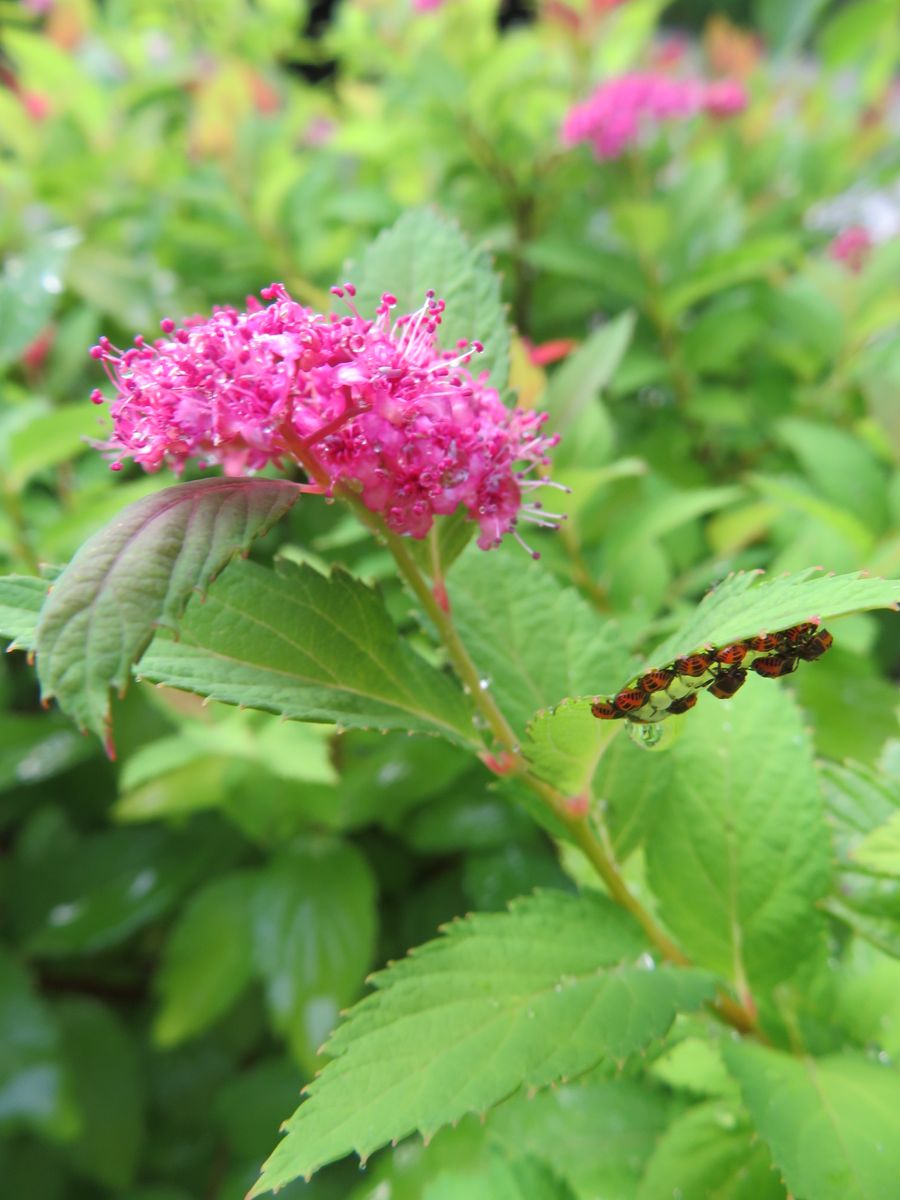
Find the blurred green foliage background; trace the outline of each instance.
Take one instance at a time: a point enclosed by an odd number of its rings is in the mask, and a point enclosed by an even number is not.
[[[308,8],[295,0],[5,0],[0,6],[0,568],[32,574],[66,562],[85,538],[130,501],[172,481],[127,469],[116,480],[83,439],[103,435],[88,394],[99,382],[86,350],[102,331],[118,341],[283,280],[297,299],[321,309],[376,235],[410,208],[434,205],[494,258],[515,327],[511,383],[523,404],[574,403],[555,474],[575,489],[565,530],[540,542],[553,571],[631,631],[638,648],[732,568],[900,571],[900,251],[898,11],[892,0],[740,4],[551,2],[500,14],[492,0],[454,0],[420,13],[405,0],[359,0]],[[24,655],[0,661],[0,764],[3,914],[0,965],[0,1176],[10,1197],[233,1200],[243,1195],[317,1062],[317,1048],[372,966],[431,936],[439,922],[469,909],[494,909],[538,884],[572,886],[550,843],[461,751],[429,741],[285,724],[162,690],[137,689],[117,714],[118,763],[112,764],[55,713],[42,713]],[[561,118],[600,78],[646,66],[742,79],[751,103],[736,119],[675,124],[620,161],[604,164],[559,142]],[[896,622],[867,614],[843,621],[835,650],[796,682],[823,752],[897,767],[896,682],[900,659]],[[366,578],[383,579],[387,561],[340,513],[301,503],[257,552],[349,564]],[[378,1179],[391,1179],[395,1196],[419,1196],[443,1160],[418,1146],[382,1158],[366,1178],[342,1163],[289,1195],[375,1197]],[[859,264],[829,253],[834,237],[861,225],[870,243]],[[633,1196],[653,1139],[644,1139],[610,1195]],[[406,601],[387,580],[388,603],[402,621]]]

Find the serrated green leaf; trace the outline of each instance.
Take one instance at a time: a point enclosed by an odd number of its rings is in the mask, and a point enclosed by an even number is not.
[[[353,846],[325,842],[291,850],[268,865],[256,880],[250,914],[254,963],[266,986],[267,1001],[275,1026],[286,1035],[297,1060],[311,1072],[316,1068],[319,1048],[333,1029],[341,1009],[358,996],[373,956],[376,931],[374,879],[365,859]]]
[[[469,368],[476,374],[487,369],[492,386],[502,392],[507,382],[509,367],[509,331],[498,278],[486,253],[473,249],[458,227],[429,208],[411,209],[370,245],[354,274],[358,290],[356,302],[362,314],[373,312],[384,292],[394,293],[398,300],[398,313],[413,312],[421,307],[428,289],[434,289],[446,303],[441,329],[441,342],[446,349],[454,348],[458,340],[480,340],[485,346],[484,354],[475,356]]]
[[[687,1200],[784,1200],[786,1192],[772,1166],[767,1148],[760,1144],[753,1129],[734,1110],[734,1104],[714,1102],[693,1107],[676,1119],[660,1139],[637,1193],[637,1200],[670,1200],[674,1196]]]
[[[704,697],[665,760],[667,786],[646,840],[648,879],[661,904],[661,915],[691,957],[702,965],[720,971],[735,982],[768,985],[788,977],[814,945],[820,928],[813,905],[828,891],[830,848],[810,738],[799,710],[784,690],[765,685],[744,690],[728,703]]]
[[[513,727],[522,732],[533,713],[556,704],[566,697],[617,690],[635,664],[615,621],[602,621],[575,590],[563,588],[544,568],[511,555],[471,553],[456,565],[448,581],[452,609],[460,634],[481,675]]]
[[[621,733],[621,726],[599,720],[592,715],[589,699],[563,701],[553,709],[540,712],[529,723],[523,751],[535,773],[568,796],[586,795],[599,762],[615,736]]]
[[[142,1080],[134,1045],[127,1031],[110,1009],[97,1001],[81,998],[68,1000],[59,1007],[63,1054],[80,1118],[78,1135],[66,1152],[79,1172],[120,1193],[134,1178],[143,1137]]]
[[[746,1042],[729,1044],[723,1049],[726,1064],[740,1085],[743,1098],[758,1133],[768,1145],[791,1193],[817,1200],[883,1200],[896,1192],[900,1171],[900,1140],[897,1136],[897,1115],[900,1110],[900,1073],[859,1056],[846,1055],[818,1059],[798,1058]]]
[[[510,1153],[522,1153],[547,1163],[570,1184],[579,1197],[632,1197],[644,1166],[663,1130],[672,1105],[665,1091],[634,1079],[591,1079],[545,1090],[532,1097],[519,1093],[493,1110],[486,1125],[488,1139],[503,1146]]]
[[[54,585],[40,615],[36,637],[37,665],[44,700],[54,698],[81,728],[88,728],[108,739],[109,689],[115,686],[123,694],[131,677],[130,671],[159,625],[175,627],[191,594],[204,590],[217,573],[234,557],[289,510],[300,494],[290,481],[261,479],[210,479],[183,484],[137,501],[85,543]]]
[[[707,594],[682,628],[654,650],[649,660],[654,665],[661,665],[681,655],[693,652],[707,644],[720,645],[768,631],[778,631],[816,617],[824,622],[853,612],[895,607],[900,599],[900,580],[883,580],[857,573],[838,576],[816,576],[812,570],[763,582],[757,572],[739,573],[731,576]]]
[[[192,600],[182,619],[178,642],[158,636],[140,662],[139,676],[231,703],[254,707],[295,719],[438,733],[456,742],[479,744],[464,699],[448,678],[426,663],[399,637],[378,594],[340,569],[325,578],[309,567],[284,563],[278,573],[249,562],[234,563],[203,603]]]
[[[545,892],[514,903],[508,913],[476,915],[448,926],[444,935],[373,978],[377,990],[356,1007],[325,1048],[335,1058],[309,1087],[309,1098],[287,1124],[287,1136],[268,1161],[253,1194],[281,1185],[353,1150],[365,1158],[378,1146],[418,1129],[427,1135],[470,1112],[482,1112],[523,1085],[538,1087],[590,1068],[604,1057],[624,1058],[666,1031],[677,1010],[695,1008],[712,994],[713,981],[702,973],[666,967],[652,970],[642,959],[643,936],[630,917],[601,896]]]
[[[900,879],[900,809],[883,824],[873,830],[853,849],[852,856],[857,862],[881,875]]]
[[[163,1046],[171,1046],[206,1029],[232,1005],[252,977],[252,940],[249,910],[254,880],[249,874],[233,874],[213,881],[195,894],[181,913],[165,944],[156,983],[161,1001],[154,1027],[156,1041]]]
[[[39,615],[50,586],[45,580],[36,577],[9,575],[0,578],[0,636],[12,639],[12,649],[30,650],[34,648]]]

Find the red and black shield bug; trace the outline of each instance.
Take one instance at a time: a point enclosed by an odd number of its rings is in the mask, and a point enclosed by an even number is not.
[[[697,701],[697,693],[694,692],[673,701],[667,708],[668,712],[675,715],[684,713],[693,708]]]
[[[715,697],[723,700],[731,698],[743,685],[746,679],[747,673],[745,669],[733,669],[726,672],[720,672],[714,680],[707,686],[707,690]]]
[[[705,653],[698,653],[677,659],[673,664],[673,668],[676,674],[692,677],[700,677],[710,668],[711,656]]]
[[[779,636],[782,645],[788,647],[794,647],[799,645],[808,639],[816,631],[817,625],[808,621],[789,628],[781,632]]]
[[[604,701],[598,700],[591,704],[591,711],[594,717],[603,720],[620,719],[624,717],[624,713],[618,711],[610,701]]]
[[[642,707],[645,703],[647,698],[645,692],[637,688],[621,690],[613,699],[613,704],[620,714],[632,712]]]
[[[750,650],[758,652],[765,652],[777,649],[780,643],[779,635],[765,633],[752,638],[748,639],[746,644]]]
[[[650,670],[638,680],[638,687],[649,694],[663,690],[668,687],[675,677],[675,672],[667,668]]]
[[[792,656],[772,655],[767,657],[755,660],[751,665],[751,669],[761,676],[768,678],[778,678],[791,673],[796,669],[798,660]]]
[[[812,661],[818,658],[828,650],[833,643],[833,637],[827,629],[821,629],[816,633],[803,645],[797,649],[797,655],[805,661]]]
[[[737,666],[742,662],[748,651],[747,645],[741,642],[737,642],[717,649],[714,653],[714,657],[716,662],[729,666]]]

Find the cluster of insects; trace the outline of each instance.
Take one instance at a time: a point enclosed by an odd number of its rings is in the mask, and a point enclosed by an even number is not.
[[[668,715],[686,713],[697,703],[699,689],[704,688],[717,699],[730,699],[743,685],[750,670],[765,678],[778,678],[795,671],[800,661],[813,661],[826,652],[833,643],[832,635],[816,622],[805,622],[776,633],[767,633],[717,648],[713,647],[676,659],[665,667],[651,669],[633,680],[610,699],[597,699],[591,706],[592,715],[601,720],[626,719],[642,724],[663,721]]]

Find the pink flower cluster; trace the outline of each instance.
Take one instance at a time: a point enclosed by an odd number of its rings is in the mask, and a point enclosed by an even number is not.
[[[715,116],[730,116],[742,110],[748,101],[745,90],[739,82],[725,79],[709,82],[693,79],[679,79],[665,74],[633,73],[609,80],[598,86],[589,98],[569,111],[562,126],[562,141],[570,146],[582,141],[590,141],[598,159],[613,159],[637,141],[643,129],[653,124],[706,112]]]
[[[864,226],[854,225],[848,227],[838,234],[828,245],[828,254],[833,260],[843,263],[851,273],[859,273],[865,264],[873,245],[871,236]]]
[[[117,392],[110,405],[115,430],[103,448],[116,455],[113,470],[128,456],[152,472],[167,464],[179,472],[189,458],[222,466],[229,475],[300,461],[318,490],[325,492],[340,483],[356,491],[370,510],[382,514],[393,532],[424,538],[437,515],[450,514],[460,506],[480,525],[479,546],[486,550],[498,544],[523,519],[553,527],[558,517],[526,501],[529,492],[549,482],[541,476],[557,438],[540,432],[547,415],[507,408],[482,376],[476,379],[465,369],[482,344],[459,342],[455,351],[441,351],[436,336],[445,304],[430,292],[420,310],[391,321],[396,298],[385,293],[373,319],[364,318],[355,307],[353,284],[331,290],[347,305],[348,315],[320,315],[294,301],[280,283],[262,291],[265,306],[251,296],[245,311],[219,307],[209,319],[194,317],[178,330],[170,319],[160,323],[166,336],[149,346],[140,335],[124,353],[103,337],[90,353],[102,361]],[[99,404],[106,398],[95,388],[91,398]]]

